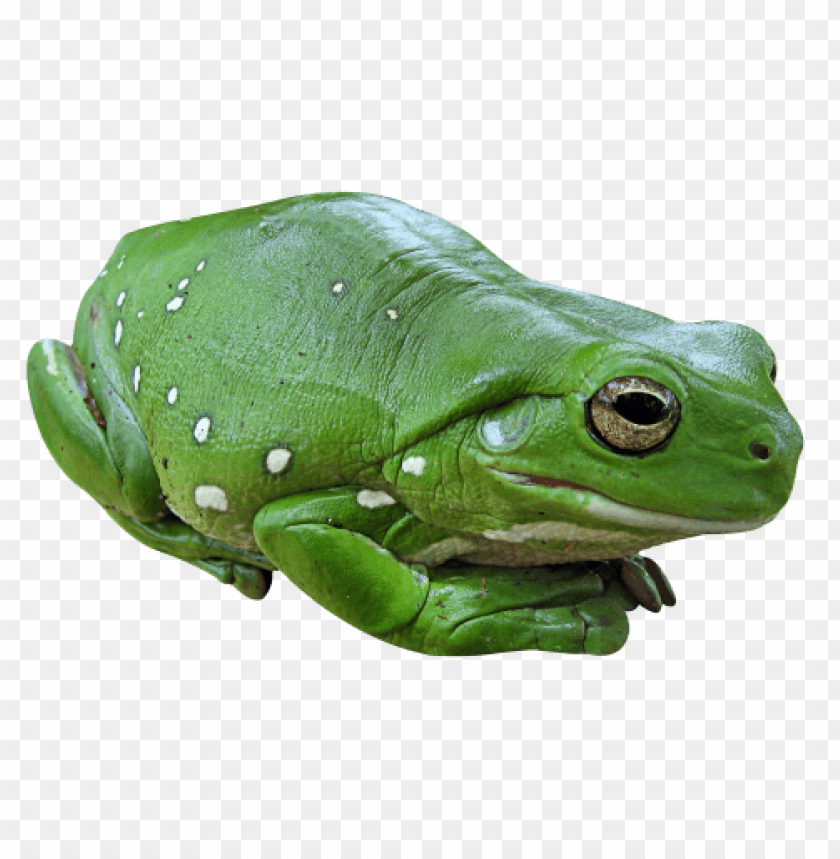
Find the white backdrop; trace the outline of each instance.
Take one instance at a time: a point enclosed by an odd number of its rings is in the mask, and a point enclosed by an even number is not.
[[[286,2],[6,2],[0,6],[2,412],[3,597],[0,607],[0,856],[39,856],[525,857],[838,856],[838,722],[837,549],[828,504],[837,498],[837,409],[838,259],[840,28],[827,3]],[[59,471],[41,442],[28,401],[23,362],[32,342],[46,336],[70,342],[78,302],[123,233],[143,226],[323,190],[367,190],[403,200],[456,222],[530,277],[618,299],[681,320],[728,319],[762,331],[779,357],[779,387],[804,431],[805,447],[792,500],[776,521],[755,533],[698,538],[652,550],[677,590],[679,603],[657,615],[633,612],[628,646],[610,658],[521,653],[465,659],[422,656],[389,647],[336,620],[279,575],[266,601],[254,604],[197,569],[135,543]]]

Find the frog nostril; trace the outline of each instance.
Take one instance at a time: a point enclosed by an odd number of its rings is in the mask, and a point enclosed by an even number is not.
[[[749,450],[752,456],[760,460],[766,461],[770,458],[771,452],[768,446],[760,442],[752,442],[749,447]]]

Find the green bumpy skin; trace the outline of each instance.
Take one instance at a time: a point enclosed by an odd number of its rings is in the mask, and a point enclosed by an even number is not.
[[[760,333],[728,322],[678,323],[628,305],[531,280],[512,269],[461,229],[400,202],[370,194],[334,193],[306,196],[139,230],[124,237],[80,305],[72,347],[47,339],[32,346],[27,368],[32,407],[44,440],[62,470],[145,545],[187,561],[253,598],[264,597],[278,569],[321,605],[358,628],[395,645],[429,654],[468,655],[524,649],[604,654],[620,650],[630,630],[626,614],[640,604],[653,612],[676,601],[658,565],[637,554],[650,546],[707,533],[730,533],[758,528],[775,518],[792,491],[803,436],[775,388],[775,358]]]

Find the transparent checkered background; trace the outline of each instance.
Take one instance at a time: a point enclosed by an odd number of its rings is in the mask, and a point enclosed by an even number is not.
[[[828,512],[837,493],[837,378],[838,280],[840,26],[825,3],[649,3],[283,2],[64,3],[6,0],[0,7],[2,438],[3,596],[0,606],[0,855],[4,857],[517,857],[838,856],[838,802],[838,540]],[[701,538],[652,550],[674,583],[680,602],[660,615],[633,613],[629,645],[609,659],[518,653],[461,660],[421,656],[386,646],[337,621],[279,576],[267,600],[254,604],[188,565],[146,549],[123,533],[57,469],[40,440],[27,398],[23,361],[32,342],[44,336],[70,341],[77,304],[122,234],[138,227],[305,193],[334,189],[372,191],[404,200],[460,224],[529,276],[623,300],[678,319],[724,318],[758,327],[779,355],[781,390],[803,428],[807,444],[792,500],[777,521],[755,533]]]

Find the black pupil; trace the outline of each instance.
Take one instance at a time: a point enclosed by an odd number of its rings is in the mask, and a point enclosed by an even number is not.
[[[659,423],[663,419],[665,411],[665,405],[659,398],[651,394],[642,392],[630,392],[621,394],[615,400],[614,409],[620,416],[637,425],[646,426]]]

